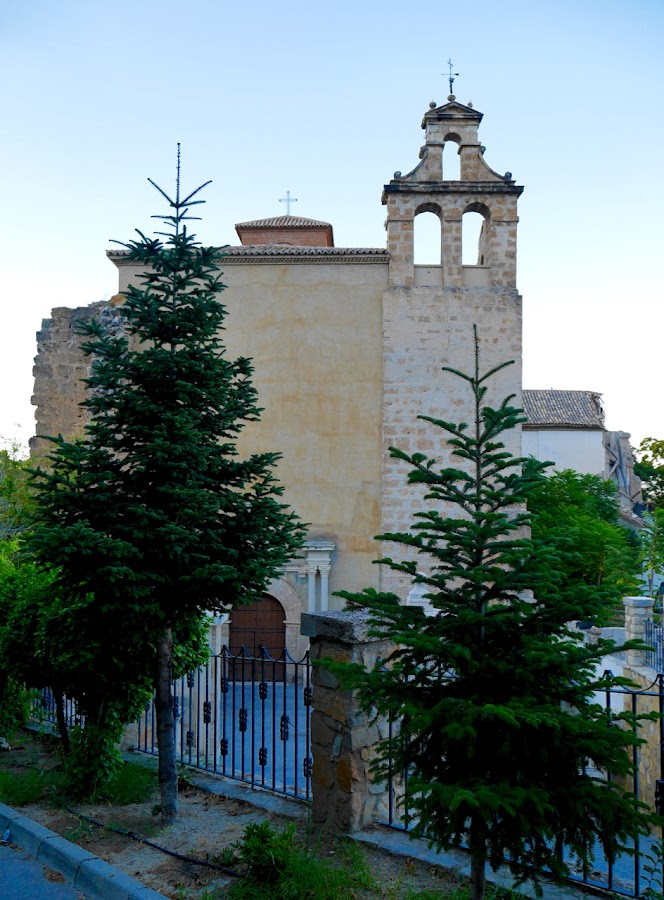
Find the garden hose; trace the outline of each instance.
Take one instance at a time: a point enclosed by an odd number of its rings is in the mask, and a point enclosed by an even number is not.
[[[221,872],[227,875],[237,878],[241,877],[239,873],[230,868],[206,861],[183,855],[163,847],[133,832],[122,829],[109,825],[87,816],[67,806],[67,811],[78,818],[111,832],[121,835],[160,851],[179,860],[210,868]]]

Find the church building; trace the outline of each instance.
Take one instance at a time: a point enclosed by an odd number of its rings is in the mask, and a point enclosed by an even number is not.
[[[471,399],[464,382],[440,369],[444,365],[470,372],[473,365],[473,324],[478,326],[482,368],[513,360],[490,384],[489,402],[498,402],[510,393],[521,399],[521,300],[516,287],[517,202],[523,188],[489,168],[477,133],[483,114],[450,96],[442,107],[432,103],[423,118],[424,140],[417,165],[406,175],[396,172],[381,194],[386,210],[386,248],[336,248],[331,224],[289,215],[236,224],[239,243],[228,248],[221,264],[228,290],[221,296],[228,309],[224,339],[230,356],[252,357],[262,421],[247,425],[240,440],[240,452],[278,451],[283,454],[276,474],[285,487],[284,499],[308,526],[307,545],[270,586],[264,603],[237,611],[219,625],[218,639],[234,648],[264,646],[279,653],[284,646],[297,658],[307,644],[299,629],[301,611],[341,607],[333,592],[373,586],[395,591],[405,599],[411,587],[407,579],[372,563],[383,554],[399,559],[399,548],[374,541],[375,534],[406,529],[422,504],[423,489],[406,485],[407,467],[390,457],[389,447],[431,455],[444,462],[448,457],[442,432],[417,418],[420,414],[455,420],[467,420]],[[79,408],[88,367],[73,328],[77,320],[99,315],[113,324],[127,284],[138,280],[141,270],[129,261],[124,250],[108,252],[119,273],[118,295],[108,302],[77,309],[56,308],[39,333],[34,396],[38,435],[61,434],[69,438],[82,431],[84,411]],[[414,220],[423,213],[434,213],[440,224],[440,257],[437,265],[414,265]],[[469,214],[479,214],[483,221],[475,265],[462,265],[462,235]],[[522,436],[518,430],[509,436],[509,449],[519,455]],[[446,177],[450,160],[459,155],[458,178]]]

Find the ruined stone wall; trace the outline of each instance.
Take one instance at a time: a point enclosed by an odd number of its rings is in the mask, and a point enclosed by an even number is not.
[[[118,294],[110,300],[72,309],[63,307],[53,309],[51,319],[43,319],[41,329],[37,334],[37,354],[33,368],[34,382],[34,393],[31,399],[35,407],[36,435],[30,441],[32,454],[39,454],[48,450],[50,442],[44,438],[61,435],[68,440],[81,435],[87,420],[87,413],[80,405],[85,398],[86,388],[83,380],[90,375],[91,360],[82,352],[81,343],[85,340],[77,331],[77,326],[97,318],[113,329],[121,326],[117,308],[123,299]]]
[[[79,405],[85,397],[85,387],[81,379],[89,375],[89,362],[80,349],[81,337],[76,334],[76,323],[89,320],[100,312],[101,303],[85,307],[71,308],[61,307],[53,309],[51,319],[43,319],[41,329],[37,334],[37,352],[33,373],[35,379],[32,403],[36,408],[36,435],[29,443],[34,454],[48,449],[49,443],[41,436],[56,436],[60,434],[69,440],[82,432],[85,422],[85,412]]]

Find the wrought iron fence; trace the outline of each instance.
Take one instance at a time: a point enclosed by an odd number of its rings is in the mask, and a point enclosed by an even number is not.
[[[647,645],[653,649],[646,651],[646,665],[654,669],[659,673],[664,673],[664,626],[657,624],[651,620],[647,620],[645,626],[645,635],[644,640]]]
[[[659,713],[658,720],[641,720],[637,726],[637,733],[642,742],[631,749],[635,773],[625,788],[633,792],[635,798],[660,815],[664,814],[664,674],[658,674],[652,684],[643,689],[614,688],[597,693],[596,700],[603,705],[608,716],[626,710],[636,715],[652,712]],[[568,847],[564,849],[565,857],[571,871],[570,881],[634,898],[660,896],[664,893],[664,829],[659,829],[648,837],[636,836],[629,847],[613,862],[607,860],[599,843],[593,848],[594,866],[592,871],[582,865]],[[396,771],[390,758],[388,809],[388,821],[383,823],[400,830],[409,830],[415,818],[407,806],[407,790],[409,777],[414,770]],[[399,722],[389,722],[389,738],[390,742],[399,740]],[[611,773],[592,771],[593,776],[611,780]]]
[[[178,679],[174,686],[174,722],[177,757],[182,763],[298,799],[309,800],[311,793],[310,717],[312,700],[311,669],[308,651],[300,661],[295,661],[285,649],[279,658],[273,658],[264,648],[255,658],[244,648],[236,655],[225,646],[219,655],[212,657],[205,666]],[[135,750],[153,754],[158,752],[155,708],[153,699],[137,724]]]
[[[40,692],[40,696],[33,701],[32,710],[32,716],[35,721],[40,723],[44,722],[57,727],[57,707],[58,701],[50,688],[43,688]],[[64,723],[68,729],[80,724],[84,721],[77,709],[77,705],[75,700],[63,696],[61,700]]]

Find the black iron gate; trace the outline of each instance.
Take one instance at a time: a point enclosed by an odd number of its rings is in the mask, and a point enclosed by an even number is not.
[[[312,696],[311,669],[308,652],[297,662],[285,650],[276,659],[264,648],[255,656],[245,648],[234,654],[225,646],[219,655],[211,658],[205,666],[178,679],[174,686],[174,721],[177,757],[182,763],[298,799],[309,800],[311,791],[310,719]],[[137,724],[136,750],[154,754],[158,752],[154,701],[151,701]]]

